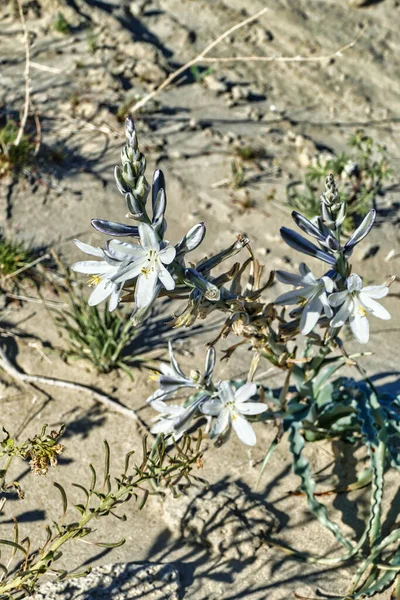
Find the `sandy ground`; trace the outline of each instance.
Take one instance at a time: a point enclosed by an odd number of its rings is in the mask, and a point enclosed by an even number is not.
[[[343,151],[348,135],[360,127],[387,148],[395,173],[384,195],[378,198],[378,224],[366,242],[380,247],[374,256],[365,260],[365,245],[354,252],[354,270],[371,282],[381,283],[390,274],[398,275],[399,260],[384,262],[389,250],[399,251],[399,191],[396,170],[399,156],[400,88],[399,38],[400,4],[392,0],[357,7],[346,1],[286,0],[267,1],[165,0],[126,3],[108,0],[41,0],[29,3],[28,24],[32,39],[32,103],[40,118],[42,133],[39,169],[30,180],[1,181],[0,202],[1,227],[36,246],[56,246],[69,262],[79,255],[70,240],[77,235],[91,244],[102,240],[88,225],[92,216],[120,221],[124,213],[123,202],[113,183],[112,167],[117,164],[124,134],[116,112],[163,81],[169,72],[193,57],[226,28],[267,5],[270,11],[251,27],[239,31],[214,51],[217,56],[245,55],[329,56],[355,38],[363,26],[367,29],[354,48],[340,56],[311,63],[238,63],[213,66],[213,73],[201,83],[186,73],[137,119],[139,138],[147,153],[149,175],[156,166],[162,168],[167,176],[169,240],[179,239],[196,221],[206,222],[208,248],[213,251],[229,245],[238,232],[248,232],[257,255],[267,269],[297,267],[300,257],[283,245],[277,232],[283,223],[289,226],[290,210],[286,203],[286,188],[319,151]],[[95,540],[127,538],[126,544],[110,553],[76,542],[66,548],[61,562],[67,567],[123,561],[171,562],[177,566],[182,580],[182,597],[198,600],[219,598],[280,599],[315,595],[315,587],[342,594],[355,567],[338,570],[307,566],[265,547],[241,557],[212,557],[204,547],[190,543],[176,531],[171,533],[161,500],[152,497],[141,513],[133,503],[126,506],[128,525],[112,520],[99,521]],[[117,473],[126,452],[141,447],[136,426],[120,415],[103,409],[86,396],[46,388],[50,396],[15,387],[8,378],[2,385],[2,425],[12,432],[30,415],[25,435],[34,434],[44,422],[54,425],[67,423],[62,466],[44,479],[31,479],[20,465],[13,474],[29,491],[25,502],[10,502],[12,515],[18,517],[25,536],[44,538],[44,520],[56,518],[61,510],[50,483],[55,480],[65,484],[73,501],[78,496],[69,483],[89,479],[88,462],[101,465],[102,439],[109,440]],[[234,439],[219,451],[209,445],[202,474],[213,484],[231,480],[239,482],[250,505],[261,501],[280,523],[277,540],[327,557],[338,551],[331,536],[312,519],[302,498],[287,494],[299,484],[291,472],[286,441],[278,448],[256,493],[257,469],[274,434],[272,428],[257,426],[258,445],[250,454]],[[64,343],[41,304],[27,303],[9,308],[6,319],[36,342],[39,351],[26,343],[10,348],[20,369],[95,385],[137,410],[148,423],[153,415],[143,402],[154,388],[146,370],[134,371],[134,383],[123,373],[100,376],[84,362],[65,364],[57,351]],[[18,110],[23,104],[24,49],[21,27],[4,2],[0,12],[1,110]],[[363,365],[378,384],[394,390],[398,376],[398,286],[385,304],[393,316],[392,322],[372,321],[371,339]],[[314,444],[308,451],[313,468],[350,482],[361,465],[342,444]],[[366,514],[369,489],[327,499],[327,507],[351,537],[359,537]],[[236,192],[220,183],[230,177],[234,148],[239,142],[266,150],[258,165],[246,164],[246,189],[257,208],[242,211],[243,189]],[[209,322],[178,346],[187,369],[203,362],[204,344],[212,335]],[[220,378],[246,373],[248,355],[244,349],[216,368]],[[399,509],[398,481],[390,474],[386,503],[389,529],[394,524]],[[52,25],[60,9],[71,26],[70,34],[56,33]],[[11,510],[1,524],[1,538],[6,536]],[[157,343],[182,335],[167,330]],[[279,283],[270,292],[271,299],[283,290]],[[171,307],[163,306],[161,314],[166,316]],[[271,385],[279,385],[279,378],[271,378]],[[389,591],[376,598],[389,599]],[[349,339],[349,351],[357,348]]]

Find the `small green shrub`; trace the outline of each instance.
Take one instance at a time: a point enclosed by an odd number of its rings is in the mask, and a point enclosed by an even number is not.
[[[53,24],[53,29],[57,32],[65,35],[71,33],[71,26],[66,19],[62,12],[58,12],[56,16],[55,20]]]
[[[118,311],[111,312],[100,310],[96,307],[89,306],[80,286],[68,274],[66,282],[68,308],[57,312],[55,319],[57,325],[66,338],[68,348],[65,353],[66,358],[83,359],[90,361],[99,373],[108,373],[115,369],[121,368],[132,378],[131,370],[127,366],[132,361],[131,357],[124,355],[128,346],[137,335],[137,330],[127,318]]]
[[[17,138],[19,128],[15,120],[9,118],[3,127],[0,126],[0,178],[5,175],[10,173],[17,175],[21,172],[23,168],[29,166],[33,163],[34,157],[35,146],[31,137],[24,133],[17,147],[14,143]]]

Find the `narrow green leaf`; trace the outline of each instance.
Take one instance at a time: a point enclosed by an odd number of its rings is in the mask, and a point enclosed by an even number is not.
[[[62,499],[63,507],[63,516],[62,514],[63,519],[65,518],[67,511],[68,506],[68,502],[66,493],[64,489],[59,483],[55,482],[52,484],[60,491]]]

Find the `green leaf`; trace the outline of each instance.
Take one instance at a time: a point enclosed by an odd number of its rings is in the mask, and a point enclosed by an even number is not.
[[[67,511],[68,506],[68,502],[66,493],[64,489],[59,483],[55,482],[52,484],[60,491],[62,499],[63,507],[63,516],[62,514],[63,519],[65,518]]]

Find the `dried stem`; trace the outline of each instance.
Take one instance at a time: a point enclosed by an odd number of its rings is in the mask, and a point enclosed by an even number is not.
[[[366,28],[361,30],[357,36],[349,43],[343,46],[331,54],[328,55],[305,57],[297,55],[292,57],[272,56],[267,57],[259,56],[215,57],[207,57],[210,51],[218,45],[227,37],[240,28],[256,20],[269,10],[265,8],[254,15],[238,23],[227,30],[206,47],[201,53],[169,75],[162,84],[139,101],[133,105],[130,112],[133,113],[140,109],[163,90],[187,69],[200,62],[206,63],[243,62],[319,62],[342,56],[344,52],[352,48],[363,34]]]
[[[251,22],[256,20],[268,11],[268,8],[265,8],[254,15],[238,23],[227,30],[212,42],[196,57],[169,75],[163,83],[133,106],[130,112],[134,113],[142,107],[149,101],[157,95],[181,74],[195,64],[202,61],[209,52],[223,40],[235,31]]]
[[[17,136],[13,145],[18,146],[21,141],[27,121],[29,111],[30,99],[30,59],[29,36],[25,18],[23,11],[22,0],[17,0],[20,18],[24,33],[24,37],[25,55],[26,55],[24,76],[25,80],[25,98],[23,114]]]
[[[117,402],[108,396],[97,391],[88,386],[59,379],[51,378],[43,376],[30,375],[20,372],[9,360],[4,350],[0,348],[0,367],[4,370],[12,377],[25,383],[36,383],[74,390],[75,391],[88,393],[92,395],[96,401],[102,404],[108,408],[138,422],[143,427],[148,431],[146,424],[141,419],[134,410],[123,405]]]

